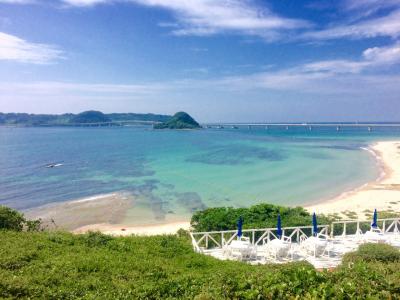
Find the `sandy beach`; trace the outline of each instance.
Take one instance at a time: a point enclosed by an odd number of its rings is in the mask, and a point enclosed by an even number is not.
[[[114,193],[110,194],[104,194],[76,200],[59,203],[53,203],[24,211],[25,216],[30,219],[41,219],[43,224],[49,229],[53,229],[74,230],[83,226],[99,223],[106,223],[110,224],[117,223],[124,217],[126,211],[132,204],[133,199],[129,194],[121,193]]]
[[[349,192],[344,193],[338,197],[316,204],[310,205],[305,207],[308,211],[313,212],[327,214],[339,214],[340,216],[349,218],[349,212],[354,212],[361,219],[365,219],[375,208],[379,211],[387,211],[400,212],[400,141],[382,141],[370,146],[370,149],[376,154],[377,161],[382,169],[382,175],[377,180],[368,183],[359,188]]]
[[[58,229],[71,231],[75,233],[83,233],[89,231],[100,231],[107,234],[116,235],[132,235],[130,234],[143,235],[173,234],[182,228],[188,230],[190,227],[190,222],[183,220],[157,224],[130,225],[123,222],[126,215],[127,210],[133,207],[135,201],[134,196],[128,193],[119,192],[110,194],[98,195],[81,199],[59,203],[53,203],[24,211],[25,216],[30,219],[41,219],[44,226],[51,230]]]
[[[175,234],[180,229],[190,230],[190,222],[174,222],[172,223],[163,224],[155,225],[151,225],[133,226],[118,224],[113,225],[105,223],[106,224],[94,224],[86,226],[81,227],[73,231],[75,233],[83,233],[89,231],[100,231],[106,234],[123,236],[135,234],[136,235],[147,235],[170,234]]]

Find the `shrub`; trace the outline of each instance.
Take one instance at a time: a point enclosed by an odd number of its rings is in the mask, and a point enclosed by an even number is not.
[[[227,207],[209,208],[205,210],[196,212],[192,217],[191,224],[195,231],[207,231],[230,230],[236,229],[238,220],[241,215],[243,218],[243,228],[272,228],[276,226],[278,213],[281,215],[283,227],[299,226],[310,226],[312,223],[312,218],[311,214],[301,207],[295,207],[295,208],[279,206],[270,204],[260,204],[245,208],[237,208]],[[330,224],[332,220],[329,218],[319,214],[318,219],[318,224]]]
[[[0,206],[0,229],[19,231],[25,230],[30,231],[37,231],[41,230],[41,219],[35,220],[29,220],[25,219],[24,215],[16,210],[10,208],[5,206]]]
[[[9,230],[22,231],[24,224],[26,221],[23,215],[17,211],[10,208],[4,206],[0,206],[0,229],[5,229]]]
[[[343,260],[344,263],[359,262],[359,261],[370,262],[374,261],[387,263],[390,262],[400,262],[400,251],[396,248],[392,246],[385,244],[364,244],[359,246],[358,250],[354,252],[346,254]]]
[[[80,236],[80,237],[85,244],[90,247],[97,247],[106,246],[113,238],[112,236],[104,234],[100,232],[95,232],[89,231],[89,232],[85,234]]]

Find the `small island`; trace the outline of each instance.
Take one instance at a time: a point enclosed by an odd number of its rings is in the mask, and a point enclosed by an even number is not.
[[[153,127],[156,129],[196,129],[201,128],[201,127],[198,122],[195,121],[188,113],[184,112],[178,112],[169,120],[165,122],[158,124],[157,124]]]
[[[69,120],[69,123],[79,124],[80,123],[96,123],[111,122],[111,119],[106,116],[106,115],[99,111],[85,111],[81,113],[80,113]]]

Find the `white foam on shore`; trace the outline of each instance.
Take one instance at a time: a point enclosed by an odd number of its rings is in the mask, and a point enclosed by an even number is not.
[[[81,203],[86,202],[99,200],[105,198],[114,197],[118,195],[117,193],[111,193],[109,194],[101,194],[92,196],[85,198],[70,201],[69,203]]]
[[[386,175],[384,167],[384,163],[380,155],[372,147],[377,144],[375,143],[366,147],[358,147],[362,150],[366,151],[374,157],[375,161],[378,166],[380,170],[380,175],[374,180],[366,182],[361,185],[354,188],[350,188],[344,191],[342,191],[330,198],[304,203],[302,206],[305,207],[310,207],[322,204],[336,201],[339,199],[347,198],[351,195],[356,193],[366,188],[372,183],[379,182],[384,179]]]
[[[382,181],[386,176],[387,175],[385,171],[385,165],[383,160],[381,156],[372,148],[374,146],[372,145],[373,146],[365,147],[360,147],[361,149],[366,151],[370,153],[374,158],[380,170],[380,174],[376,180],[378,182]],[[364,187],[368,185],[370,183],[367,183],[362,186],[363,187]],[[375,145],[377,144],[373,144]]]

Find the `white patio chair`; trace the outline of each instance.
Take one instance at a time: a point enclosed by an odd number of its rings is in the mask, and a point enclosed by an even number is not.
[[[229,256],[230,257],[234,259],[241,260],[251,259],[255,257],[256,255],[256,248],[250,243],[250,239],[248,238],[239,238],[241,239],[231,241],[231,243],[230,244],[226,246],[225,251]]]
[[[365,243],[387,243],[388,241],[388,236],[384,234],[384,232],[378,227],[370,227],[372,228],[363,235],[363,239]]]
[[[301,235],[300,238],[300,251],[302,251],[306,256],[310,254],[312,254],[314,258],[323,255],[325,252],[328,244],[328,240],[329,238],[327,235],[323,234],[319,234],[316,236],[307,237],[306,235]]]
[[[290,254],[291,255],[293,259],[293,254],[291,250],[291,239],[292,238],[283,236],[281,239],[278,238],[270,240],[269,238],[264,238],[263,241],[263,259],[266,260],[269,258],[274,260],[275,261],[288,258]]]

